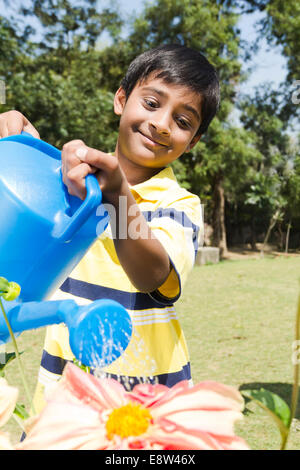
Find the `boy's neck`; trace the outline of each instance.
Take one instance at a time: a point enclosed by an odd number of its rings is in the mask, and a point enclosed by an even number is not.
[[[119,163],[123,171],[130,186],[133,186],[143,182],[149,179],[162,170],[164,168],[150,168],[138,165],[133,162],[129,161],[116,147],[115,155],[118,157]]]

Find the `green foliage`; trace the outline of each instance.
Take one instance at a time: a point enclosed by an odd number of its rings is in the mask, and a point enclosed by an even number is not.
[[[0,353],[1,360],[0,363],[0,377],[4,377],[5,373],[5,369],[10,362],[16,358],[16,353],[14,352],[8,353],[4,352],[6,353]],[[21,355],[21,352],[20,353]]]
[[[255,217],[258,225],[266,224],[268,220],[272,222],[275,214],[281,214],[276,220],[285,224],[290,223],[292,213],[295,214],[295,204],[300,208],[297,198],[291,198],[291,188],[290,177],[295,173],[290,169],[294,167],[295,153],[291,139],[288,133],[288,123],[282,118],[282,102],[278,93],[266,87],[257,88],[254,96],[245,96],[240,103],[241,119],[245,129],[252,132],[256,149],[260,152],[261,157],[253,168],[255,172],[252,180],[245,188],[244,206],[247,212],[247,206],[252,205],[255,209]]]
[[[9,83],[10,87],[6,98],[15,102],[15,109],[22,109],[38,129],[42,138],[61,148],[64,143],[73,139],[82,139],[90,146],[106,151],[114,150],[117,132],[117,121],[112,111],[113,105],[113,94],[99,87],[101,76],[98,61],[97,52],[81,53],[70,62],[68,69],[63,75],[55,72],[42,63],[40,67],[29,76],[26,89],[21,86],[24,81],[24,73],[16,74]],[[13,95],[9,90],[14,90]],[[40,58],[40,62],[45,58]]]
[[[300,38],[299,34],[300,24],[300,3],[296,0],[290,0],[287,2],[280,0],[248,0],[243,3],[250,5],[250,11],[254,11],[258,9],[265,12],[266,16],[261,22],[261,31],[268,40],[270,44],[276,44],[282,47],[283,53],[288,59],[289,78],[299,78],[300,72],[299,62],[297,58],[299,51]]]
[[[110,8],[105,8],[100,11],[97,9],[97,0],[86,0],[76,5],[72,2],[67,0],[32,0],[31,8],[21,8],[23,16],[33,16],[39,20],[41,26],[46,30],[42,41],[38,44],[41,49],[52,50],[59,52],[71,51],[73,48],[87,50],[94,49],[99,36],[105,31],[109,32],[112,37],[116,37],[120,33],[122,22],[115,7],[114,9],[112,1]]]
[[[245,397],[253,401],[264,410],[266,411],[276,424],[280,432],[282,441],[281,446],[281,451],[285,448],[286,443],[289,432],[291,413],[289,407],[283,399],[276,394],[262,388],[259,390],[244,390],[242,393]]]
[[[83,365],[80,361],[75,358],[74,357],[73,362],[74,364],[82,370],[87,373],[90,373],[91,368],[88,366]]]
[[[22,420],[25,420],[29,418],[30,416],[26,409],[26,408],[23,404],[17,403],[14,410],[14,414],[19,418]]]
[[[259,390],[243,390],[242,395],[258,404],[265,410],[269,413],[272,418],[276,417],[275,419],[276,423],[280,423],[280,428],[282,428],[282,423],[286,430],[289,426],[290,420],[290,409],[286,402],[280,397],[280,396],[262,388]]]
[[[0,353],[0,377],[4,378],[5,376],[6,369],[7,365],[17,358],[17,356],[15,352],[5,353],[7,352],[3,353]],[[14,415],[22,420],[28,419],[29,415],[24,405],[20,403],[16,403],[16,405],[14,411]],[[23,351],[18,354],[23,354]]]

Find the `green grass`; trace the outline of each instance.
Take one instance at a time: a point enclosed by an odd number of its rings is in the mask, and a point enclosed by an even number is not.
[[[195,267],[184,292],[182,299],[178,302],[177,307],[190,349],[192,371],[194,382],[205,380],[214,380],[243,389],[254,389],[265,388],[279,395],[290,404],[293,377],[292,354],[292,343],[294,339],[295,320],[299,289],[300,267],[300,257],[282,257],[275,258],[253,259],[238,261],[227,261],[214,265]],[[243,420],[237,427],[238,434],[245,438],[252,449],[278,449],[280,445],[280,435],[272,421],[262,410],[252,403]],[[291,433],[287,448],[292,449],[300,449],[300,432],[295,430]],[[300,419],[299,407],[295,418]]]
[[[293,380],[292,351],[296,310],[299,291],[300,265],[300,257],[282,257],[221,262],[217,265],[199,266],[195,267],[184,290],[183,297],[177,302],[177,308],[189,347],[194,383],[204,380],[213,380],[242,389],[258,389],[262,387],[280,395],[289,405]],[[250,402],[247,406],[243,421],[237,425],[237,434],[245,438],[252,449],[278,449],[280,445],[280,435],[272,420],[256,405]],[[23,333],[18,341],[20,350],[24,350],[22,357],[31,390],[35,387],[44,337],[44,330]],[[300,449],[300,408],[296,414],[296,425],[289,438],[287,449]],[[7,368],[7,379],[11,385],[16,384],[23,391],[16,363],[11,363]],[[5,429],[11,432],[14,443],[20,438],[20,432],[12,419]],[[19,400],[28,404],[22,392]]]

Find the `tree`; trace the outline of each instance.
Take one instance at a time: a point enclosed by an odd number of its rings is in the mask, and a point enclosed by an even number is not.
[[[282,84],[280,88],[281,100],[279,108],[276,111],[276,115],[284,124],[286,129],[295,125],[299,129],[300,106],[299,105],[299,91],[300,67],[298,58],[300,47],[300,3],[296,0],[291,0],[287,2],[280,0],[248,0],[240,2],[240,6],[245,13],[250,13],[254,11],[260,11],[266,13],[259,23],[259,32],[261,36],[266,38],[270,46],[275,45],[279,46],[287,60],[287,67],[288,71],[286,82]],[[300,190],[298,175],[298,168],[299,140],[297,140],[291,152],[290,160],[285,164],[282,179],[282,192],[287,202],[285,208],[285,217],[283,222],[287,224],[286,251],[288,247],[288,238],[291,227],[296,231],[299,227],[299,201],[298,194]],[[297,242],[300,243],[300,237]],[[286,139],[287,133],[284,134]]]
[[[0,78],[5,84],[7,94],[9,91],[9,81],[12,76],[20,71],[26,59],[26,44],[28,29],[22,34],[19,31],[16,23],[0,16]],[[6,111],[6,106],[1,106],[2,111]]]
[[[80,138],[86,141],[88,145],[110,151],[114,149],[117,129],[117,121],[112,112],[113,94],[101,84],[102,75],[100,53],[96,48],[97,41],[104,30],[110,32],[112,36],[116,35],[122,22],[113,8],[100,11],[96,9],[96,1],[88,0],[80,2],[80,6],[73,6],[72,2],[61,0],[54,1],[42,0],[33,0],[31,8],[21,10],[21,14],[25,15],[25,22],[29,15],[34,15],[41,24],[41,31],[36,39],[33,28],[27,38],[21,61],[13,59],[13,53],[8,53],[11,61],[5,68],[5,78],[7,85],[7,109],[19,109],[35,124],[43,138],[59,148],[67,141],[76,138]],[[15,55],[18,48],[14,45]]]
[[[21,12],[25,17],[32,16],[39,20],[40,24],[45,32],[43,35],[42,40],[38,42],[39,48],[43,50],[67,53],[75,48],[87,50],[95,49],[97,40],[104,31],[109,32],[112,37],[118,36],[122,25],[122,22],[113,1],[110,8],[105,8],[99,9],[97,0],[83,0],[75,3],[68,0],[32,0],[31,4],[29,8],[21,7]]]
[[[258,10],[266,14],[259,24],[261,35],[266,38],[270,45],[276,45],[281,47],[282,53],[287,58],[287,65],[288,73],[286,82],[283,86],[285,93],[285,106],[282,107],[282,118],[289,121],[292,116],[299,116],[300,107],[295,105],[292,99],[292,95],[295,90],[292,85],[295,81],[300,79],[300,63],[298,59],[300,47],[300,4],[298,0],[291,0],[287,1],[279,0],[248,0],[240,2],[243,11],[250,13]]]
[[[241,115],[240,119],[244,126],[244,128],[252,131],[255,138],[255,146],[263,158],[257,161],[255,178],[249,188],[245,191],[246,197],[245,204],[255,206],[255,211],[252,213],[256,220],[256,225],[266,225],[266,236],[264,240],[264,245],[266,244],[273,228],[275,224],[283,220],[285,214],[288,210],[288,200],[286,196],[287,192],[286,186],[289,178],[288,169],[289,165],[293,164],[294,157],[291,145],[291,141],[288,131],[288,123],[281,118],[281,102],[279,94],[268,86],[264,86],[260,88],[257,88],[254,97],[247,96],[240,102]]]

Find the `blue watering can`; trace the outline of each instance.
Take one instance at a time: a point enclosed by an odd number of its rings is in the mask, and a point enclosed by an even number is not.
[[[87,196],[84,201],[68,193],[61,176],[61,154],[59,150],[43,141],[23,133],[0,140],[0,276],[21,285],[21,292],[18,302],[4,302],[13,331],[17,334],[25,330],[63,322],[67,325],[70,335],[70,345],[74,354],[83,364],[92,366],[109,364],[122,354],[130,340],[132,332],[131,320],[126,310],[116,302],[105,299],[98,300],[86,306],[78,306],[73,300],[55,301],[48,300],[69,275],[100,234],[105,230],[109,220],[108,215],[101,205],[102,195],[95,175],[88,175],[86,179]],[[9,338],[7,327],[0,313],[0,342],[6,342]]]
[[[94,175],[88,175],[86,179],[87,195],[84,201],[69,194],[61,176],[61,154],[59,150],[45,142],[27,135],[15,135],[0,140],[0,275],[11,281],[17,282],[22,288],[20,301],[45,300],[61,285],[108,224],[108,213],[96,209],[101,205],[102,194],[97,181]]]

